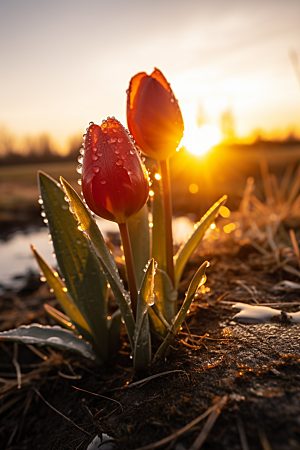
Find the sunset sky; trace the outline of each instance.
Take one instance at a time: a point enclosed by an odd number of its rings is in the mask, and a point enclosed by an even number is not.
[[[300,58],[300,0],[294,0],[209,0],[154,0],[74,1],[64,0],[0,0],[1,83],[0,100],[0,130],[8,130],[20,137],[46,132],[51,135],[59,148],[64,149],[70,136],[83,133],[90,120],[100,124],[103,118],[113,115],[126,124],[125,113],[126,91],[131,76],[140,71],[151,72],[156,65],[163,72],[170,82],[182,109],[186,122],[195,120],[197,109],[202,108],[205,122],[219,126],[221,113],[230,108],[234,116],[237,136],[243,138],[258,129],[264,130],[267,136],[282,134],[297,126],[300,131],[300,87],[289,54],[292,49]]]

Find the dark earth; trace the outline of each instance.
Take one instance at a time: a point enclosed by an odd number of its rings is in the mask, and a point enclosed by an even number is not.
[[[98,367],[77,355],[39,348],[37,354],[32,347],[0,343],[0,449],[15,449],[86,449],[94,437],[103,433],[114,439],[114,446],[103,445],[92,447],[124,449],[155,448],[184,450],[200,448],[232,450],[236,449],[289,450],[300,449],[300,346],[299,325],[292,325],[283,318],[281,322],[253,325],[240,324],[232,320],[234,313],[230,302],[252,302],[279,304],[286,312],[299,310],[299,294],[293,290],[276,288],[276,284],[282,280],[297,280],[296,276],[276,267],[274,259],[270,261],[247,241],[234,239],[229,236],[208,253],[203,247],[192,257],[179,290],[181,302],[193,271],[205,258],[211,261],[206,286],[210,288],[209,292],[199,294],[192,307],[182,331],[166,359],[148,368],[145,373],[136,375],[132,372],[128,345],[124,336],[120,352],[110,366]],[[43,308],[44,301],[57,307],[56,301],[46,286],[33,277],[19,293],[7,292],[0,298],[1,318],[1,330],[32,322],[51,323]],[[176,433],[221,400],[218,408],[213,408],[211,414],[177,438]],[[20,366],[21,380],[19,390],[16,374],[16,364]],[[202,445],[192,446],[202,430]],[[156,443],[170,435],[170,440],[161,446]]]

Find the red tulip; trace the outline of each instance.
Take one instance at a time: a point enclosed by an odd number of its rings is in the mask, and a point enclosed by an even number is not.
[[[150,76],[143,72],[136,75],[131,79],[127,95],[127,119],[129,129],[137,144],[144,153],[157,160],[165,160],[171,156],[176,150],[183,136],[184,126],[180,108],[171,88],[164,76],[156,67]]]
[[[102,122],[101,126],[90,123],[85,138],[82,174],[82,188],[84,197],[89,208],[96,214],[101,217],[120,224],[126,222],[142,208],[148,197],[149,187],[147,171],[128,133],[119,121],[113,118],[109,118]]]

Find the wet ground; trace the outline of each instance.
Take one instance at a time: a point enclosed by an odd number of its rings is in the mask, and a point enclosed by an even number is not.
[[[221,252],[205,255],[212,263],[208,273],[207,292],[203,292],[193,304],[185,325],[166,360],[152,366],[138,377],[132,373],[128,345],[125,338],[118,356],[110,367],[95,367],[83,359],[72,354],[55,352],[50,349],[38,349],[38,354],[29,347],[0,344],[0,377],[0,449],[16,449],[86,449],[92,440],[103,433],[112,438],[116,449],[156,448],[182,450],[196,450],[193,444],[200,435],[202,449],[243,450],[298,450],[300,446],[300,326],[290,323],[286,317],[276,317],[268,323],[245,325],[232,320],[237,311],[231,307],[236,302],[277,305],[288,313],[300,309],[298,292],[287,288],[282,290],[279,283],[287,277],[281,268],[273,273],[270,265],[264,270],[253,270],[253,261],[261,256],[256,249],[228,241]],[[32,322],[49,323],[41,304],[46,301],[56,307],[56,301],[45,285],[33,280],[26,289],[17,294],[7,293],[0,298],[1,324],[4,328]],[[188,267],[179,291],[182,299],[189,275],[203,258],[204,250],[194,257]],[[20,364],[21,378],[21,389],[16,378],[16,361]],[[205,417],[193,426],[193,421],[207,413]]]

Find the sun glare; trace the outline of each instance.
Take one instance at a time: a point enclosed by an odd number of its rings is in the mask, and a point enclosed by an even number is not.
[[[199,156],[203,155],[213,147],[221,142],[222,137],[220,129],[216,125],[210,124],[204,124],[199,128],[196,123],[192,126],[187,124],[186,125],[185,135],[182,141],[182,145],[186,147],[188,151],[194,154]]]

